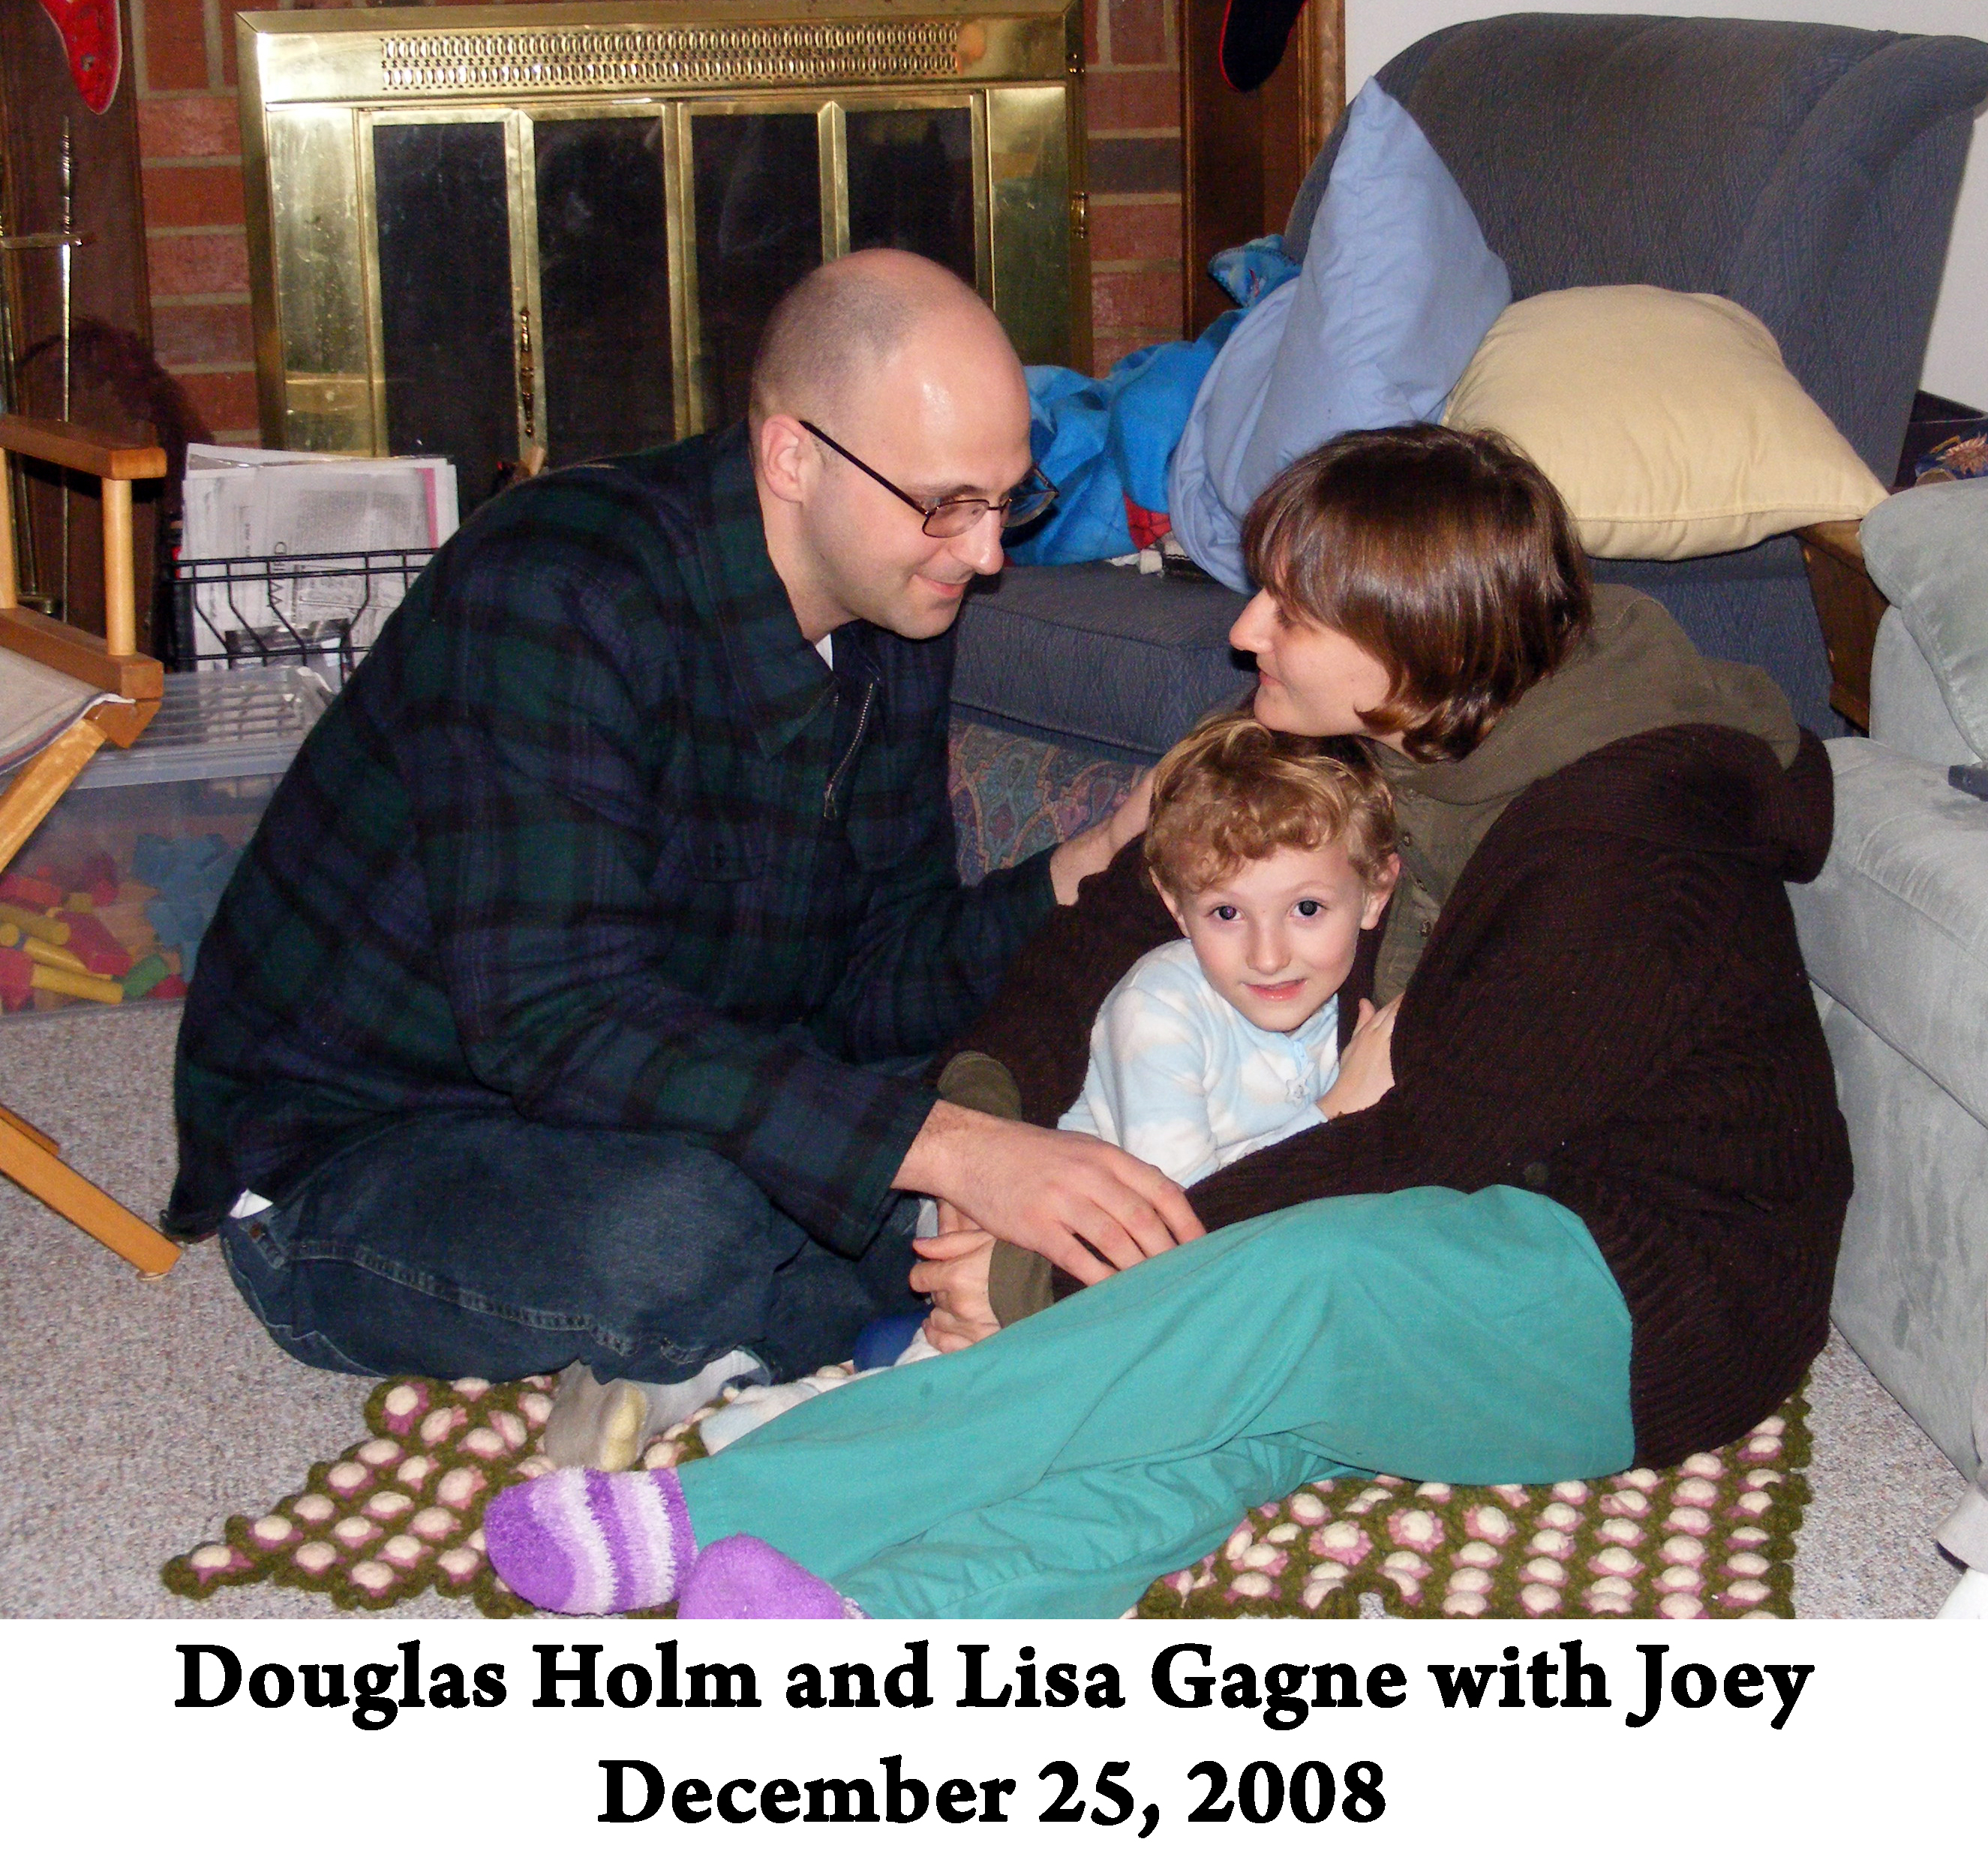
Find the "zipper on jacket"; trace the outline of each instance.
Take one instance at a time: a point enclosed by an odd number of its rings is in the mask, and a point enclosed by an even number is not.
[[[861,746],[880,682],[874,677],[867,683],[859,708],[859,712],[850,745],[829,779],[824,792],[822,811],[824,821],[833,819],[838,789],[854,762]]]

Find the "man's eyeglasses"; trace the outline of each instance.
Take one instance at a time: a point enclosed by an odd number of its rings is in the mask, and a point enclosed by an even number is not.
[[[971,531],[990,510],[1001,513],[1004,530],[1015,529],[1041,515],[1058,497],[1057,488],[1033,464],[1026,476],[1001,499],[991,502],[979,497],[957,497],[933,503],[921,501],[903,491],[810,422],[800,419],[803,429],[922,515],[924,533],[938,538],[956,537]]]

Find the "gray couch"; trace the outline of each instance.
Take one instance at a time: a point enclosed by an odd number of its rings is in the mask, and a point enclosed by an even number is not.
[[[1925,346],[1974,111],[1988,93],[1988,44],[1800,24],[1643,17],[1515,15],[1451,27],[1417,42],[1384,68],[1380,81],[1415,117],[1456,177],[1520,297],[1574,285],[1637,282],[1723,294],[1750,308],[1777,334],[1790,367],[1885,484],[1894,473]],[[1219,587],[1172,584],[1106,567],[1012,569],[964,609],[954,698],[964,718],[1104,752],[1155,753],[1244,682],[1225,644],[1241,600]],[[1783,684],[1804,720],[1827,735],[1841,727],[1827,709],[1828,674],[1797,542],[1782,536],[1744,552],[1684,562],[1599,562],[1597,573],[1654,593],[1708,653],[1763,666]],[[1295,204],[1285,240],[1300,254],[1337,147],[1320,152]]]
[[[1847,1221],[1832,1312],[1843,1333],[1875,1373],[1969,1478],[1988,1458],[1988,805],[1949,785],[1949,765],[1988,761],[1988,479],[1913,490],[1882,505],[1862,525],[1867,564],[1892,604],[1880,628],[1873,667],[1871,736],[1830,743],[1837,784],[1836,831],[1828,862],[1814,883],[1791,894],[1804,952],[1818,998],[1851,1137],[1857,1187]]]

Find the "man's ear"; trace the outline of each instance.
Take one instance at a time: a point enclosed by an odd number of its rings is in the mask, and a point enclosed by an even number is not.
[[[1398,855],[1391,855],[1374,882],[1368,887],[1361,928],[1373,930],[1378,924],[1398,882],[1401,863]]]
[[[803,502],[810,491],[816,462],[812,440],[795,417],[778,414],[766,417],[757,424],[753,439],[756,465],[759,478],[776,499],[791,503]]]
[[[1191,936],[1179,904],[1154,871],[1149,867],[1148,876],[1156,891],[1184,936]]]

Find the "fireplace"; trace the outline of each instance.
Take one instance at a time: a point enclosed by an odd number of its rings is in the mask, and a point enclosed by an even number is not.
[[[1081,14],[1062,0],[645,0],[647,3],[242,14],[237,23],[261,424],[271,446],[374,454],[443,453],[456,461],[465,511],[516,461],[569,463],[691,434],[740,416],[757,333],[778,295],[819,261],[866,245],[909,248],[953,269],[992,304],[1026,361],[1088,366],[1090,302],[1082,166]]]

